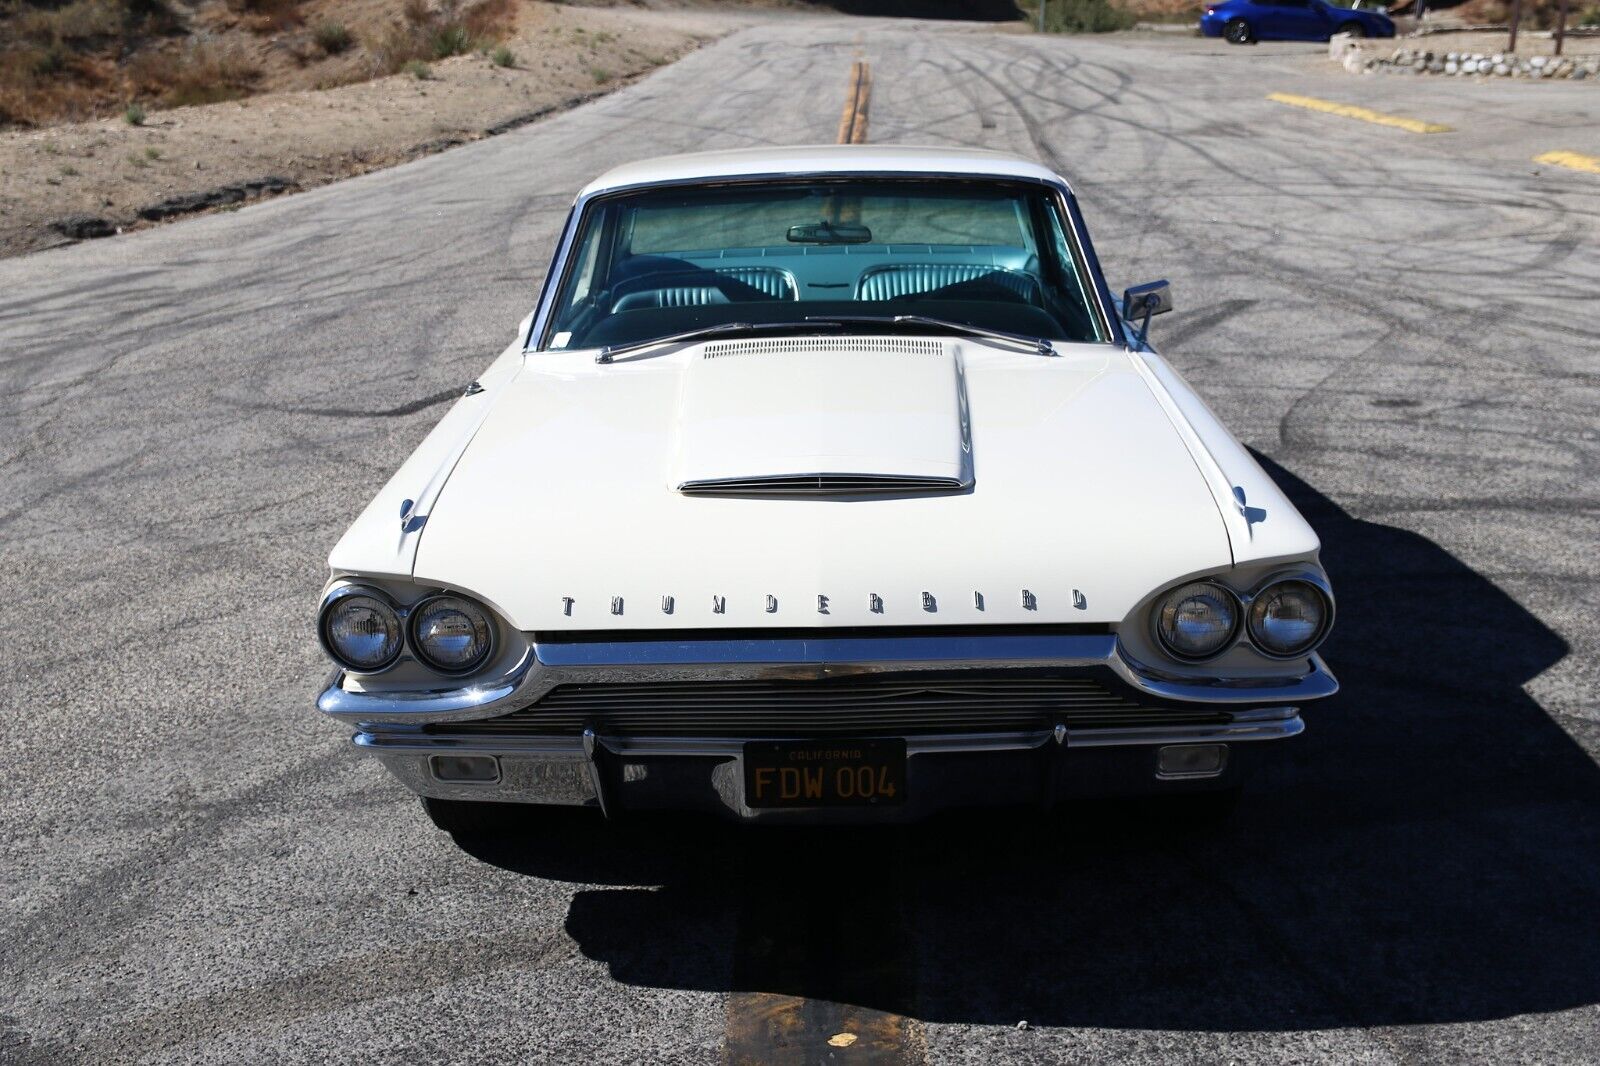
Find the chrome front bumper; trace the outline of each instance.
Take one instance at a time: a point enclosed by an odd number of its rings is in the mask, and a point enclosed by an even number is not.
[[[1182,744],[1237,744],[1290,737],[1304,731],[1297,705],[1337,692],[1337,683],[1316,654],[1307,657],[1303,674],[1288,679],[1180,679],[1161,676],[1127,659],[1112,635],[960,635],[728,640],[644,640],[534,644],[506,676],[467,687],[405,694],[352,691],[337,673],[317,702],[323,713],[358,726],[354,746],[378,758],[417,794],[439,798],[598,806],[698,806],[745,818],[784,819],[797,811],[751,811],[742,798],[744,737],[452,736],[447,724],[492,718],[528,707],[561,683],[584,682],[819,678],[929,670],[1108,669],[1130,689],[1154,700],[1218,706],[1229,720],[1213,724],[1074,730],[1062,725],[1042,732],[907,736],[908,772],[928,806],[931,793],[951,793],[948,784],[936,784],[947,771],[1014,777],[1017,766],[1041,768],[990,797],[1060,795],[1062,775],[1077,781],[1082,767],[1117,766],[1153,785],[1155,775],[1139,767],[1160,746]],[[482,783],[440,780],[433,770],[436,755],[487,755],[497,759],[498,780]],[[1195,782],[1163,782],[1163,787],[1188,787]]]

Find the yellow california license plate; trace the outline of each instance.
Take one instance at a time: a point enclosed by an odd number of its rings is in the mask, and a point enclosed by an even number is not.
[[[744,745],[745,801],[749,807],[873,806],[899,804],[905,801],[906,748],[904,739],[750,742]]]

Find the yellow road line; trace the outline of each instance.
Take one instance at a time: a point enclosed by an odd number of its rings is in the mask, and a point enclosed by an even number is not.
[[[1267,99],[1277,102],[1400,129],[1420,134],[1452,132],[1452,127],[1375,111],[1362,107],[1293,94],[1275,92],[1268,94]]]
[[[1589,156],[1566,150],[1557,150],[1544,153],[1535,157],[1534,161],[1592,173],[1600,174],[1600,157]]]
[[[871,83],[870,63],[858,61],[852,64],[846,96],[838,130],[837,144],[861,144],[866,142]]]

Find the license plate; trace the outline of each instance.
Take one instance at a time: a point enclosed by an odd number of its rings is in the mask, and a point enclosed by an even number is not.
[[[750,742],[744,745],[745,799],[748,807],[833,807],[899,805],[905,801],[906,748],[904,739]]]

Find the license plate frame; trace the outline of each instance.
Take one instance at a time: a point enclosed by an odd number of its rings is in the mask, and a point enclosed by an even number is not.
[[[863,808],[898,806],[906,802],[907,751],[904,738],[842,738],[821,740],[747,741],[743,749],[745,804],[752,809]]]

